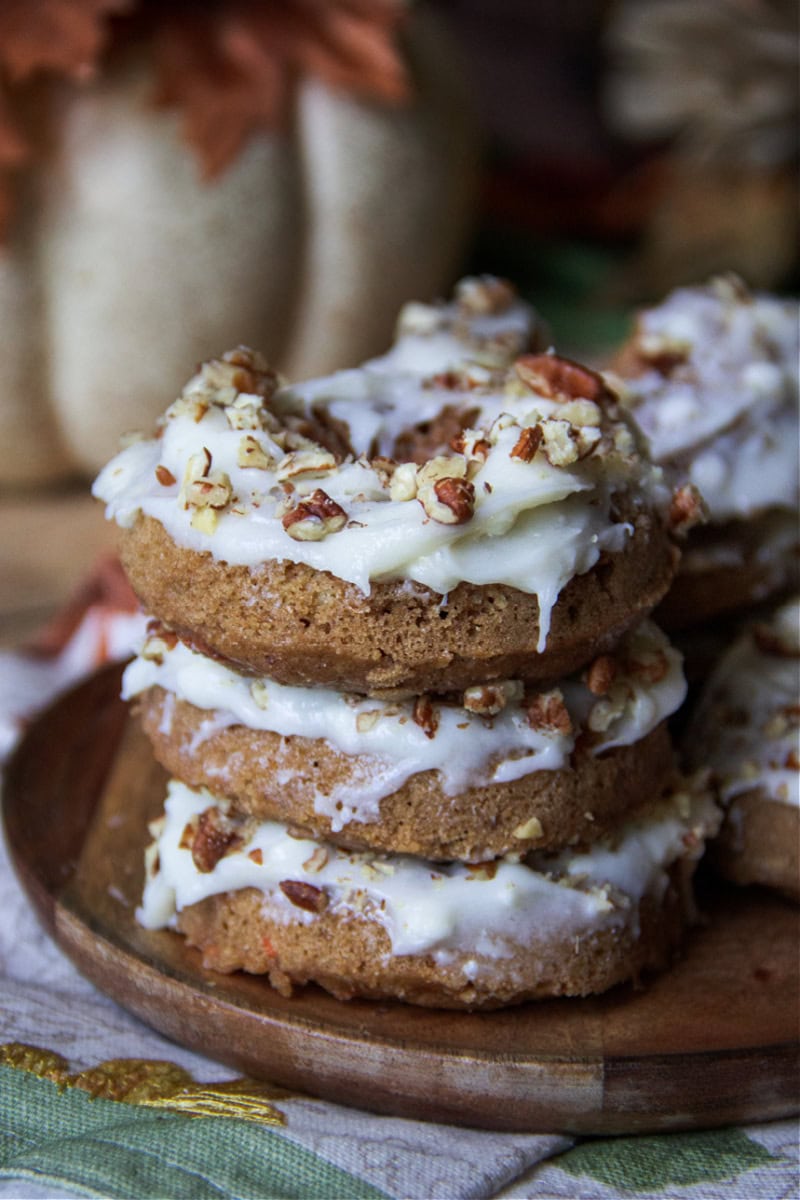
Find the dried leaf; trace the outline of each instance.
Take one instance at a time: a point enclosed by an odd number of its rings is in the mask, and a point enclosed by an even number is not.
[[[0,7],[0,63],[13,83],[25,80],[36,72],[47,71],[59,73],[78,80],[84,80],[93,74],[106,43],[108,32],[106,16],[129,9],[134,0],[4,0]]]
[[[246,139],[258,129],[279,127],[285,120],[293,86],[300,76],[314,75],[332,86],[396,104],[408,98],[410,89],[405,67],[392,40],[403,10],[391,0],[299,0],[289,4],[256,0],[231,0],[203,11],[180,9],[164,16],[153,36],[159,82],[158,103],[178,106],[183,114],[184,136],[199,154],[206,177],[213,177],[232,161]]]

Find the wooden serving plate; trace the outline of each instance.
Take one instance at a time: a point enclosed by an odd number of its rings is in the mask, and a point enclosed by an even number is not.
[[[706,1127],[786,1116],[798,1110],[800,987],[798,975],[800,912],[776,896],[707,884],[701,903],[708,920],[693,931],[680,962],[641,990],[621,986],[602,997],[539,1002],[495,1013],[457,1014],[396,1004],[353,1001],[344,1004],[311,986],[287,1001],[257,977],[214,975],[203,970],[197,953],[170,931],[147,932],[133,918],[142,885],[146,821],[161,809],[165,777],[118,696],[120,669],[106,669],[56,703],[31,726],[8,767],[3,804],[7,836],[17,872],[47,930],[83,973],[118,1002],[175,1040],[254,1075],[334,1101],[392,1114],[501,1130],[611,1134]]]

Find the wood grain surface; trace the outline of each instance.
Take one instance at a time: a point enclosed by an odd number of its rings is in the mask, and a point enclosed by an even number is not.
[[[87,483],[53,491],[0,497],[0,647],[17,646],[37,630],[66,600],[84,578],[99,554],[114,547],[117,528],[104,519],[103,505],[91,497]]]
[[[119,668],[102,671],[48,711],[31,728],[8,767],[3,804],[8,840],[18,874],[46,928],[82,971],[108,994],[166,1035],[252,1075],[335,1101],[385,1113],[496,1129],[610,1134],[704,1127],[777,1118],[798,1111],[800,984],[798,973],[800,912],[786,901],[761,891],[739,891],[708,880],[700,897],[705,920],[694,930],[676,967],[639,989],[620,987],[599,998],[539,1002],[495,1013],[461,1014],[365,1001],[339,1002],[312,986],[284,999],[257,977],[212,975],[176,934],[139,928],[134,915],[142,885],[146,822],[162,807],[165,778],[118,696]]]

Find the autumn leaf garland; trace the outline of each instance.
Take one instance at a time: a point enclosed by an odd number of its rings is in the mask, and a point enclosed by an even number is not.
[[[154,104],[180,109],[184,138],[197,155],[204,178],[213,178],[232,162],[252,132],[282,126],[298,79],[313,76],[336,88],[387,104],[401,104],[410,96],[410,80],[396,43],[405,8],[404,0],[217,0],[201,5],[184,0],[4,0],[0,7],[0,235],[6,227],[11,212],[14,179],[37,155],[36,140],[25,121],[26,97],[55,77],[83,86],[103,71],[112,52],[133,39],[145,40],[151,45],[156,80]]]

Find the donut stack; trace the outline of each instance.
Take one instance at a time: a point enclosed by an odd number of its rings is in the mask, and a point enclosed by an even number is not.
[[[677,289],[660,304],[639,314],[633,334],[620,349],[615,360],[624,400],[650,441],[651,454],[676,485],[689,482],[698,488],[708,509],[709,521],[693,530],[682,557],[679,573],[658,615],[668,629],[682,629],[745,608],[800,587],[800,535],[798,531],[798,365],[800,361],[800,308],[796,300],[751,292],[733,275],[717,278],[704,285]]]
[[[157,757],[172,775],[163,815],[152,827],[140,921],[150,928],[173,927],[201,950],[208,969],[264,973],[280,992],[313,981],[340,997],[387,997],[452,1008],[494,1007],[536,997],[596,993],[666,963],[691,912],[690,876],[718,814],[706,794],[676,778],[665,721],[685,696],[679,656],[646,616],[669,588],[676,556],[670,535],[690,522],[698,506],[690,487],[673,496],[645,455],[635,429],[598,374],[538,348],[535,320],[501,280],[465,280],[451,305],[411,306],[402,315],[398,342],[384,358],[296,387],[282,386],[260,357],[242,348],[203,365],[167,412],[155,437],[133,441],[106,467],[94,488],[123,530],[123,562],[152,622],[140,655],[126,670],[123,693],[134,700]]]

